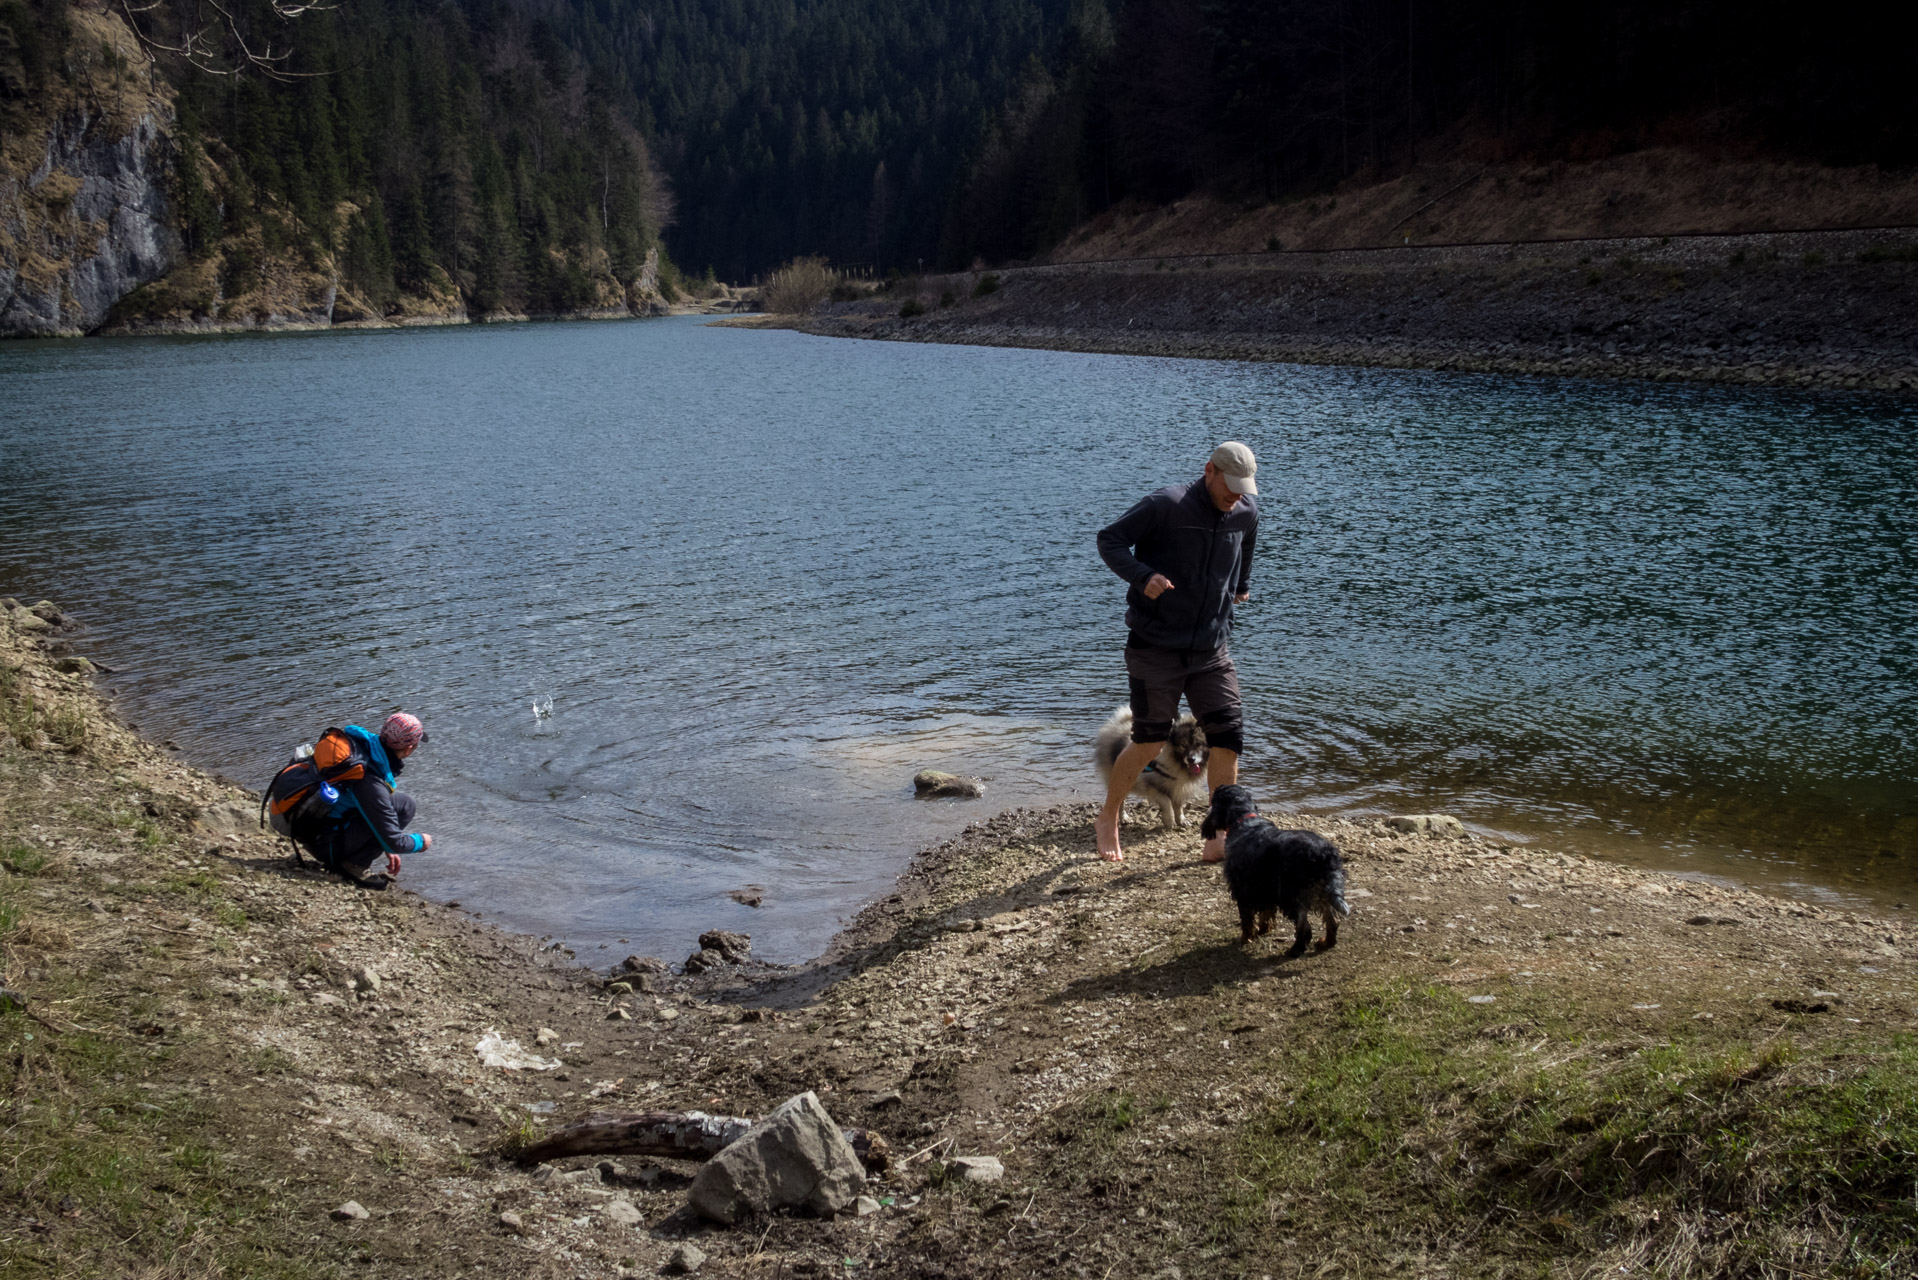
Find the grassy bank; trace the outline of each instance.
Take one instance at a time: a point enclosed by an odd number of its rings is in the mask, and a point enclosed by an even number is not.
[[[656,1274],[677,1242],[696,1240],[717,1276],[1550,1276],[1892,1276],[1912,1273],[1918,1063],[1909,925],[1630,869],[1568,853],[1395,832],[1375,823],[1317,822],[1347,853],[1354,917],[1336,950],[1287,962],[1270,940],[1243,947],[1216,869],[1197,863],[1198,834],[1129,825],[1126,864],[1094,861],[1087,808],[1003,813],[920,855],[891,894],[865,908],[821,961],[794,970],[738,966],[622,991],[547,949],[400,893],[366,894],[293,866],[251,828],[248,797],[171,759],[120,726],[58,651],[84,635],[0,631],[0,983],[26,999],[0,1005],[0,1276],[632,1276]],[[871,1189],[880,1210],[830,1221],[782,1216],[728,1231],[699,1223],[683,1207],[691,1164],[577,1157],[544,1174],[502,1158],[510,1145],[592,1109],[690,1109],[754,1116],[803,1089],[816,1089],[836,1120],[886,1134],[897,1158]],[[472,1046],[493,1028],[528,1045],[545,1028],[561,1070],[521,1074],[480,1066]],[[946,1155],[999,1155],[1003,1183],[950,1183],[938,1171]],[[350,1198],[368,1217],[333,1217]]]

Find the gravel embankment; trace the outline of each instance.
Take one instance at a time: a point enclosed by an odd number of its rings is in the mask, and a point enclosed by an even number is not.
[[[933,277],[869,299],[827,304],[805,320],[766,320],[828,335],[1133,354],[1591,377],[1662,379],[1903,392],[1918,389],[1918,242],[1909,230],[1590,240],[1540,244],[1397,248],[1046,265],[1001,271],[998,291],[976,297],[979,274]],[[926,314],[901,318],[907,298],[916,298]]]

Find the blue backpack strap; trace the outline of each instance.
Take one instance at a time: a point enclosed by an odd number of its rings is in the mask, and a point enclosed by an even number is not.
[[[370,767],[375,771],[374,775],[391,790],[396,786],[390,762],[383,744],[376,734],[360,726],[349,724],[341,730],[357,743],[366,753]]]

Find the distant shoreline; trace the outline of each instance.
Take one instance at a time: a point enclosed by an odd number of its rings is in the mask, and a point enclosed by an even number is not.
[[[743,323],[833,336],[1174,357],[1855,390],[1903,394],[1918,393],[1918,234],[1895,228],[1882,230],[1592,239],[1504,245],[1464,245],[1066,263],[928,277],[854,302],[828,302],[806,317],[767,317]],[[916,300],[923,314],[902,317],[901,308]]]

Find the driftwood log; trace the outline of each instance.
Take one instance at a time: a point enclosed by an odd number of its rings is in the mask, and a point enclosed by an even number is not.
[[[709,1159],[741,1136],[756,1122],[747,1118],[709,1115],[702,1112],[595,1112],[562,1127],[516,1153],[515,1160],[527,1164],[580,1155],[631,1155],[696,1160]],[[883,1170],[889,1161],[890,1146],[881,1135],[864,1129],[846,1128],[842,1132],[869,1171]]]

